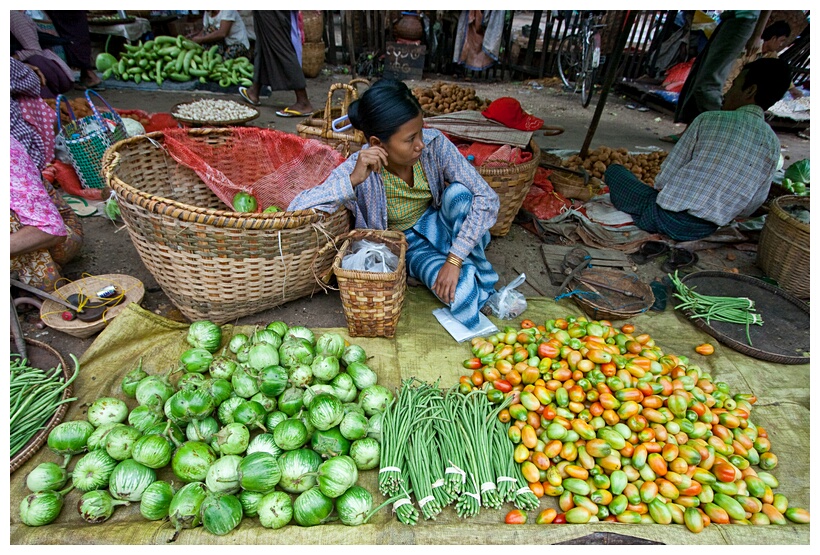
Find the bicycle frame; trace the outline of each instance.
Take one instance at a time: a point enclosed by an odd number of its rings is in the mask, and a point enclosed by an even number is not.
[[[577,32],[564,38],[559,46],[558,68],[560,77],[566,86],[576,92],[580,92],[582,105],[587,108],[591,99],[596,71],[600,64],[601,38],[600,29],[607,25],[597,23],[600,16],[593,14],[587,14],[581,21]]]

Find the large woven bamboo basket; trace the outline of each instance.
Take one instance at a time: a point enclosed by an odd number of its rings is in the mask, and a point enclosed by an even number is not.
[[[810,208],[810,201],[808,197],[789,195],[776,198],[770,203],[770,210],[760,236],[757,263],[766,275],[776,280],[783,289],[802,299],[810,298],[810,225],[799,220],[786,211],[790,207]]]
[[[509,231],[513,221],[532,185],[536,171],[540,161],[540,150],[535,141],[531,139],[530,148],[533,155],[531,160],[524,163],[502,168],[493,168],[481,166],[476,167],[479,173],[499,196],[500,205],[496,223],[491,227],[490,232],[492,236],[505,236]]]
[[[384,230],[354,229],[348,234],[333,263],[333,271],[336,276],[349,333],[353,337],[393,337],[400,317],[406,290],[406,279],[405,258],[407,245],[404,233],[398,231]],[[352,243],[362,239],[385,244],[399,259],[398,266],[395,272],[371,272],[343,269],[341,265],[344,257],[350,252]]]
[[[366,82],[366,80],[356,79],[347,84],[343,83],[334,83],[329,89],[324,110],[318,110],[297,125],[297,134],[302,137],[310,139],[316,139],[340,151],[346,156],[359,150],[365,141],[364,134],[360,131],[352,128],[341,132],[334,131],[332,127],[333,121],[347,114],[350,103],[358,98],[358,92],[355,81]],[[344,94],[339,104],[333,105],[333,95],[338,91],[343,91]]]
[[[316,42],[305,42],[302,46],[302,67],[305,77],[310,78],[317,77],[321,71],[325,60],[325,44],[321,39]]]
[[[337,236],[349,230],[349,212],[343,208],[330,215],[312,210],[270,213],[240,213],[220,209],[224,205],[194,171],[176,162],[162,146],[163,132],[156,132],[118,142],[107,151],[103,161],[103,168],[108,184],[116,194],[121,214],[134,244],[143,262],[176,307],[190,320],[207,319],[220,323],[268,309],[313,293],[319,286],[318,277],[329,270],[333,261],[332,250],[320,255],[319,251]],[[224,143],[231,129],[202,129],[188,131],[192,136],[215,147]]]
[[[317,42],[322,41],[324,22],[324,16],[322,10],[302,10],[303,25],[306,43]]]

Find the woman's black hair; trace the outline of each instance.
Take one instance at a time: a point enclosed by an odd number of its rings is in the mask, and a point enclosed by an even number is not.
[[[348,117],[352,125],[357,129],[363,132],[367,139],[374,136],[385,142],[405,123],[415,118],[422,113],[422,109],[418,101],[404,82],[382,78],[365,91],[359,99],[351,103],[348,110]]]

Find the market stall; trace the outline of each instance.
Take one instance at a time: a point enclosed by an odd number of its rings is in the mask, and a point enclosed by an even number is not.
[[[415,526],[400,524],[388,506],[379,510],[366,525],[350,527],[337,522],[306,528],[292,523],[276,530],[264,528],[257,518],[245,517],[234,531],[224,536],[214,536],[201,527],[182,530],[175,542],[183,544],[463,544],[468,537],[474,543],[492,544],[577,542],[592,534],[600,540],[607,534],[626,536],[632,543],[651,541],[668,544],[733,544],[737,545],[808,544],[810,527],[789,522],[781,526],[752,526],[712,524],[696,535],[682,525],[640,525],[605,522],[570,525],[534,525],[538,511],[529,511],[529,524],[518,526],[504,524],[504,515],[514,507],[508,504],[497,510],[484,507],[472,518],[459,518],[452,507],[447,508],[434,520],[419,520]],[[772,451],[778,455],[779,465],[770,472],[780,480],[775,491],[788,497],[789,506],[809,508],[809,411],[809,364],[787,366],[758,361],[718,345],[714,356],[695,355],[693,346],[709,340],[680,314],[671,312],[660,314],[645,314],[630,320],[638,332],[648,332],[666,352],[691,355],[690,359],[735,391],[758,395],[752,412],[756,424],[767,429]],[[89,403],[102,396],[119,396],[122,379],[141,357],[145,370],[156,371],[170,366],[186,348],[187,325],[172,322],[132,305],[98,337],[80,360],[81,373],[73,385],[78,399],[69,407],[65,421],[85,419]],[[400,388],[401,380],[413,377],[432,383],[455,384],[465,371],[461,363],[471,355],[467,344],[457,344],[442,332],[430,312],[438,305],[430,292],[411,288],[394,341],[383,338],[349,338],[350,342],[360,345],[368,353],[368,365],[376,371],[379,383],[392,388]],[[59,462],[62,458],[45,446],[10,477],[11,544],[166,544],[174,535],[174,527],[166,521],[147,521],[140,515],[139,503],[117,508],[107,522],[97,525],[84,524],[75,507],[81,492],[68,493],[60,516],[50,525],[29,528],[20,522],[19,503],[27,493],[25,478],[40,462]],[[580,314],[569,301],[530,299],[524,316],[538,321]],[[378,470],[360,471],[358,483],[372,494],[374,508],[385,499],[378,493]],[[539,511],[556,505],[557,498],[546,496],[540,499]],[[222,333],[252,332],[250,328],[233,329],[227,324]],[[334,331],[346,336],[345,330],[313,330],[318,335]]]

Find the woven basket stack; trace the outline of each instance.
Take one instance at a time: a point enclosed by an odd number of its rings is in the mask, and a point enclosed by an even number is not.
[[[302,14],[305,37],[305,41],[302,46],[302,66],[305,77],[309,78],[313,78],[319,75],[324,64],[325,56],[325,44],[322,38],[323,33],[324,19],[322,11],[318,10],[303,10]]]

